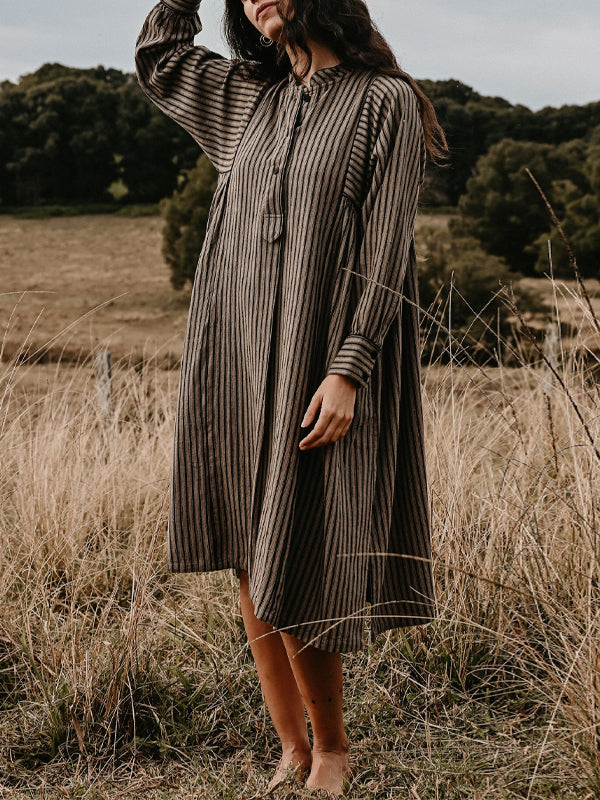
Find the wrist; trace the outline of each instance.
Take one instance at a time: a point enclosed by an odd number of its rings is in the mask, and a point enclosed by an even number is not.
[[[357,389],[360,383],[354,378],[346,374],[331,372],[328,374],[344,381],[348,384],[352,386],[353,388]]]

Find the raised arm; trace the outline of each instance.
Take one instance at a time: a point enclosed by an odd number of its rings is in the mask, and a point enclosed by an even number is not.
[[[398,87],[398,94],[390,99],[390,104],[377,138],[372,158],[374,163],[373,174],[365,202],[365,208],[370,209],[358,258],[359,268],[365,276],[364,287],[353,316],[349,332],[326,372],[347,375],[364,387],[368,382],[375,362],[392,321],[400,310],[402,289],[413,238],[419,191],[423,176],[424,162],[423,135],[416,96],[408,86],[402,83]]]
[[[223,172],[229,169],[241,135],[255,105],[265,87],[264,83],[243,77],[241,66],[204,46],[194,46],[194,38],[203,28],[197,11],[201,0],[165,0],[156,5],[149,14],[137,39],[135,56],[137,77],[143,91],[159,108],[192,135],[218,171]]]

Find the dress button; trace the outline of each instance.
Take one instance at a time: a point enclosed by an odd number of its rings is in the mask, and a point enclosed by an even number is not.
[[[273,170],[274,174],[277,174],[279,171],[279,167],[277,166],[275,166]]]
[[[303,101],[308,102],[310,99],[310,95],[308,91],[304,90],[303,89],[302,96]]]

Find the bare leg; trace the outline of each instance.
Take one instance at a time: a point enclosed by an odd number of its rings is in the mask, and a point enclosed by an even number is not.
[[[306,721],[304,705],[280,634],[270,625],[256,618],[253,605],[249,595],[248,572],[239,570],[241,610],[246,631],[261,685],[262,692],[273,723],[282,744],[282,758],[277,771],[269,786],[270,790],[282,781],[286,768],[290,765],[299,767],[299,773],[307,772],[311,765],[311,751]]]
[[[343,794],[345,781],[350,777],[348,753],[349,745],[343,722],[343,693],[341,653],[322,651],[282,632],[281,635],[287,651],[294,675],[310,717],[313,731],[313,752],[312,769],[306,785],[310,788],[322,788],[336,795]]]

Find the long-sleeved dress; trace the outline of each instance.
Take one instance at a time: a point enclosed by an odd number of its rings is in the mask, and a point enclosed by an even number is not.
[[[436,617],[422,417],[417,272],[413,232],[426,155],[417,98],[403,79],[340,64],[317,70],[305,87],[292,72],[277,82],[248,78],[240,64],[193,42],[201,29],[198,0],[166,0],[153,7],[137,40],[136,55],[137,80],[152,101],[190,133],[219,173],[194,280],[178,393],[168,532],[168,570],[176,572],[247,569],[256,616],[321,649],[346,653],[364,648],[367,623],[375,635],[387,629],[425,623]],[[351,376],[357,383],[354,417],[345,437],[303,452],[298,445],[312,427],[300,428],[304,413],[319,384],[331,372]]]

